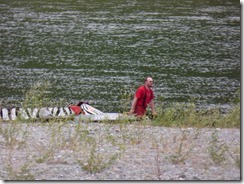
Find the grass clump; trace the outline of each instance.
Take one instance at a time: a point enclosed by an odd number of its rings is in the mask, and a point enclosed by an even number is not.
[[[38,82],[32,85],[29,90],[25,92],[25,95],[24,100],[21,105],[24,108],[38,108],[48,106],[50,102],[50,98],[47,97],[46,92],[51,86],[50,82],[49,81],[46,81],[42,82]]]
[[[9,148],[14,149],[14,148],[18,149],[22,147],[25,143],[28,136],[27,127],[22,128],[23,126],[19,123],[15,121],[8,124],[3,124],[5,125],[0,126],[0,138],[1,136],[0,144],[4,145]]]
[[[226,158],[226,154],[225,156],[227,149],[227,148],[225,144],[224,143],[220,143],[220,141],[218,139],[218,135],[216,131],[212,133],[211,139],[209,144],[208,151],[210,155],[210,157],[215,164],[221,164]]]
[[[58,99],[52,98],[49,96],[49,91],[52,87],[52,85],[50,81],[46,80],[42,81],[38,81],[31,86],[25,93],[23,102],[21,103],[21,107],[25,109],[30,108],[30,109],[46,107],[61,107],[67,105],[68,103],[67,101],[61,98]]]
[[[236,104],[231,110],[231,111],[226,114],[221,113],[221,111],[219,108],[204,110],[196,110],[196,107],[194,103],[185,103],[179,104],[181,103],[177,103],[168,107],[162,107],[157,109],[158,114],[156,118],[153,120],[152,124],[156,126],[175,127],[182,127],[213,128],[240,128],[240,104]]]
[[[109,126],[104,129],[105,134],[99,131],[101,130],[95,129],[87,129],[87,127],[86,126],[82,126],[80,130],[84,129],[83,130],[79,135],[77,134],[76,142],[74,150],[74,154],[73,154],[76,161],[82,169],[83,170],[89,173],[98,173],[102,171],[110,166],[121,156],[124,151],[124,147],[121,145],[125,145],[122,134],[114,135],[110,133],[110,126]]]
[[[9,153],[8,157],[3,163],[5,167],[5,172],[8,173],[6,178],[4,179],[7,180],[35,180],[35,176],[31,173],[31,168],[30,170],[31,165],[32,164],[28,161],[23,162],[25,163],[19,164],[14,163],[14,159],[12,153]],[[17,165],[19,166],[16,166]]]
[[[90,173],[95,173],[100,172],[107,168],[108,167],[113,164],[113,162],[117,160],[120,154],[118,153],[111,154],[107,153],[100,153],[97,149],[101,146],[94,142],[88,150],[89,150],[88,153],[85,158],[84,161],[78,159],[77,162],[78,162],[82,169]]]
[[[177,142],[179,144],[176,149],[175,152],[170,155],[170,157],[169,157],[172,162],[172,163],[176,164],[180,163],[184,163],[184,162],[189,156],[189,154],[192,148],[190,148],[186,151],[185,152],[184,147],[186,147],[187,135],[186,131],[182,131],[182,134],[180,138]]]

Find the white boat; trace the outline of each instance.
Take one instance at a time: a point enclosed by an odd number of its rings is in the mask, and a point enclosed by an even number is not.
[[[77,115],[79,116],[75,116],[75,121],[94,121],[117,120],[133,120],[137,119],[135,117],[131,115],[127,115],[119,113],[105,113],[85,103],[84,103],[80,105],[81,112],[78,114]]]
[[[108,121],[121,120],[126,120],[130,121],[132,120],[136,120],[135,116],[127,115],[119,113],[105,113],[97,115],[95,114],[83,115],[83,114],[76,116],[75,117],[75,122],[84,121],[103,121],[110,120]]]

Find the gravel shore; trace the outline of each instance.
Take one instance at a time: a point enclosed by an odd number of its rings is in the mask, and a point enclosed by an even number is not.
[[[157,127],[143,124],[137,122],[125,125],[108,123],[80,123],[70,122],[65,124],[61,123],[48,123],[20,124],[14,125],[10,123],[1,123],[0,146],[0,179],[3,180],[240,180],[240,129],[178,128]]]

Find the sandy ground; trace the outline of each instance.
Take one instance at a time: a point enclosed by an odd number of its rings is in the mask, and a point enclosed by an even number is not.
[[[240,167],[240,129],[218,129],[174,128],[158,127],[147,125],[143,125],[137,122],[128,125],[101,123],[81,123],[69,122],[64,124],[60,123],[51,123],[19,124],[1,123],[0,146],[0,179],[3,180],[241,180]]]

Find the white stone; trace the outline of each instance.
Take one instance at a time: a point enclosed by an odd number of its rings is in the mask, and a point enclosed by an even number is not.
[[[16,108],[12,108],[11,111],[10,116],[11,120],[16,120],[17,116],[16,115]]]
[[[39,116],[42,118],[44,118],[52,116],[52,113],[46,108],[41,108],[39,112]]]
[[[2,119],[5,120],[9,120],[8,109],[4,108],[2,110]]]

